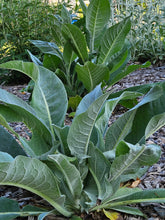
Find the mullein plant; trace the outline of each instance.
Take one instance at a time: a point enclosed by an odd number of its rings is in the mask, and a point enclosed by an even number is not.
[[[128,74],[137,69],[150,66],[149,62],[143,65],[134,65],[126,66],[131,57],[130,54],[130,45],[127,39],[127,36],[131,28],[131,23],[130,16],[128,16],[121,21],[114,25],[110,25],[110,20],[112,17],[111,8],[111,4],[109,0],[91,0],[87,8],[83,0],[80,1],[80,6],[83,16],[75,17],[64,5],[60,15],[50,16],[54,21],[54,25],[52,25],[52,30],[53,38],[51,42],[48,42],[36,40],[31,40],[31,43],[38,47],[44,55],[43,61],[42,62],[29,51],[30,57],[35,64],[44,66],[54,72],[63,82],[69,98],[71,97],[69,104],[71,108],[80,101],[83,96],[94,89],[98,84],[102,83],[102,87],[106,86],[110,87]]]
[[[28,205],[20,209],[18,202],[4,197],[0,197],[0,215],[4,220],[11,219],[21,216],[38,216],[39,220],[43,219],[48,215],[59,215],[67,217],[73,220],[80,220],[81,213],[103,212],[110,220],[119,218],[119,212],[123,212],[134,215],[145,216],[138,208],[129,205],[136,203],[145,202],[156,202],[160,203],[165,202],[165,190],[161,189],[143,190],[139,188],[129,188],[127,182],[130,180],[139,178],[147,171],[148,167],[157,162],[161,154],[161,150],[159,146],[154,144],[146,144],[146,140],[157,130],[165,124],[165,82],[154,84],[147,94],[143,97],[139,103],[127,111],[109,127],[109,119],[117,104],[127,100],[134,100],[144,94],[134,91],[126,91],[114,98],[110,98],[112,91],[107,92],[103,92],[100,84],[83,98],[78,106],[73,122],[70,126],[65,126],[65,116],[67,112],[68,100],[66,91],[63,83],[53,72],[41,66],[28,62],[16,61],[0,64],[0,68],[16,70],[28,75],[35,83],[33,91],[30,105],[26,102],[2,89],[0,89],[0,178],[0,185],[14,186],[23,188],[36,194],[48,202],[51,206],[46,205],[42,209],[37,207]],[[13,130],[7,122],[21,122],[26,124],[31,132],[28,139],[23,138]],[[20,141],[18,143],[11,134],[12,134]]]

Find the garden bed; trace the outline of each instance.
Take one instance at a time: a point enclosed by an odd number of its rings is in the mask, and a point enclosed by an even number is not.
[[[143,189],[160,188],[164,188],[165,182],[165,127],[163,127],[148,139],[148,143],[152,143],[160,145],[162,149],[162,153],[160,159],[156,164],[149,168],[148,172],[142,177],[140,181],[137,181],[138,185]],[[157,67],[151,67],[146,69],[142,69],[138,70],[126,77],[113,87],[117,90],[119,90],[133,86],[165,80],[165,66]],[[32,204],[43,207],[46,203],[40,198],[24,190],[14,187],[10,187],[2,186],[0,189],[0,196],[4,196],[10,198],[17,199],[21,207],[27,204]],[[156,220],[165,219],[165,204],[141,204],[139,207],[147,216],[149,220]],[[27,101],[29,97],[29,93],[22,93],[21,89],[27,85],[18,85],[16,86],[2,86],[2,88],[7,90],[12,93],[18,96],[24,100]],[[27,136],[27,130],[26,126],[22,123],[13,123],[12,125],[15,131],[21,135],[25,137]],[[141,217],[137,217],[125,215],[122,215],[121,219],[131,220],[144,219]],[[123,108],[119,106],[115,111],[114,118],[118,117],[123,113]],[[97,218],[93,214],[93,219],[100,219],[104,219],[102,215]],[[83,219],[92,219],[91,215]],[[48,217],[45,219],[57,219],[53,218]],[[113,116],[110,120],[113,122]],[[64,219],[62,218],[56,218],[59,219]],[[133,183],[136,184],[136,182]]]

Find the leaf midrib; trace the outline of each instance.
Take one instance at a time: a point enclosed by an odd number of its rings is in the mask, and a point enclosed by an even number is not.
[[[84,62],[85,62],[82,54],[81,51],[80,51],[78,46],[75,40],[74,39],[73,35],[69,29],[70,28],[67,28],[69,33],[70,33],[71,36],[73,41],[76,46],[76,48],[81,57],[81,58],[84,64]]]
[[[56,202],[45,194],[39,191],[25,185],[16,183],[5,182],[1,181],[0,184],[1,185],[5,185],[14,186],[25,189],[38,195],[47,201],[56,209],[61,213],[64,213],[64,215],[69,217],[72,214],[66,210],[66,209],[61,206]]]
[[[102,62],[104,65],[106,61],[108,56],[109,56],[110,51],[111,51],[115,44],[117,40],[121,34],[121,33],[125,27],[125,24],[124,24],[118,34],[118,35],[112,43],[111,46],[108,51],[105,57]]]
[[[138,155],[137,153],[133,160],[130,161],[132,162],[126,165],[125,162],[122,166],[122,169],[119,169],[119,172],[115,173],[117,174],[111,178],[110,177],[110,181],[111,183],[114,179],[115,180],[120,176],[121,176],[124,171],[128,169],[127,168],[131,166],[143,152],[144,152],[145,148],[143,145],[142,148],[139,152]],[[131,153],[128,153],[128,157],[129,157]],[[128,161],[128,158],[127,159]]]
[[[97,8],[96,15],[94,22],[94,25],[92,37],[92,45],[91,49],[93,53],[94,49],[94,44],[95,34],[96,30],[95,32],[96,28],[95,29],[96,25],[96,21],[98,16],[98,11],[100,3],[100,0]]]

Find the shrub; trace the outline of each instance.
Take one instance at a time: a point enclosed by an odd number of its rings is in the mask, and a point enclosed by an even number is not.
[[[47,1],[35,0],[10,0],[6,1],[2,0],[0,2],[0,59],[0,63],[2,63],[11,60],[29,60],[28,54],[26,50],[29,49],[35,54],[39,54],[39,50],[35,47],[30,44],[29,39],[35,39],[50,40],[51,36],[46,34],[50,31],[51,24],[51,20],[48,14],[55,14],[57,10],[57,6],[53,5],[50,6]],[[4,72],[6,73],[0,72],[0,81],[4,83],[24,83],[28,81],[18,73],[12,73],[12,77],[10,72]]]

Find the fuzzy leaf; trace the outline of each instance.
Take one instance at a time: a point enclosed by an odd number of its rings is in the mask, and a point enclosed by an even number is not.
[[[0,138],[1,136],[0,143],[0,151],[6,152],[7,153],[14,157],[18,155],[25,155],[25,153],[21,147],[12,135],[8,132],[1,126],[0,127]],[[1,119],[1,114],[0,117]]]
[[[160,152],[160,147],[159,147],[156,145],[141,146],[137,145],[132,145],[127,143],[127,145],[130,149],[128,153],[121,155],[115,158],[111,166],[110,175],[110,182],[114,181],[118,179],[120,181],[124,180],[125,182],[127,179],[127,175],[129,174],[133,174],[137,172],[137,170],[144,166],[150,165],[150,166],[159,160],[161,151]],[[123,142],[124,143],[120,143],[120,149],[122,150],[123,147],[125,147],[125,143]]]
[[[132,130],[132,127],[136,118],[136,114],[139,107],[140,109],[143,105],[145,109],[145,106],[146,104],[153,101],[157,99],[161,96],[162,90],[161,88],[156,86],[155,88],[154,86],[142,100],[141,102],[140,102],[135,106],[116,120],[109,128],[106,134],[105,141],[105,147],[107,151],[110,150],[115,150],[116,146],[118,145],[120,141],[126,138]],[[141,131],[137,131],[137,126],[134,131],[139,132]],[[143,127],[142,123],[140,127],[139,125],[139,130],[142,126]],[[119,96],[122,97],[122,96],[123,95]],[[130,143],[132,143],[131,140]]]
[[[72,63],[77,57],[77,56],[74,51],[70,43],[68,41],[64,46],[63,56],[64,60],[70,69]]]
[[[94,90],[93,90],[85,96],[83,98],[79,104],[77,108],[75,116],[76,116],[86,111],[93,102],[103,94],[101,87],[101,84],[97,85],[99,86],[96,86]]]
[[[1,152],[0,150],[0,163],[7,162],[12,162],[14,159],[11,155],[5,152]]]
[[[44,53],[55,55],[61,59],[62,61],[62,54],[59,49],[59,48],[56,44],[52,42],[48,42],[39,40],[30,40],[30,42],[36,46],[38,48]]]
[[[128,206],[118,206],[116,207],[112,207],[111,210],[114,210],[119,212],[126,213],[132,215],[136,215],[145,217],[145,215],[137,208],[132,207]]]
[[[107,151],[111,150],[115,150],[117,146],[121,140],[124,140],[127,135],[131,130],[131,129],[135,115],[136,111],[136,108],[135,110],[126,112],[123,116],[118,118],[109,128],[106,134],[105,139],[105,150]]]
[[[146,63],[142,64],[136,64],[138,65],[134,64],[130,65],[127,67],[125,68],[127,69],[117,71],[110,73],[110,78],[108,82],[108,85],[111,86],[118,82],[125,77],[131,73],[141,68],[146,68],[150,66],[151,64],[148,60]],[[141,85],[144,86],[146,85]],[[141,92],[140,90],[139,92]]]
[[[71,20],[71,15],[67,9],[64,5],[62,5],[61,16],[61,17],[63,21],[63,23],[71,23],[72,19]]]
[[[125,41],[125,39],[129,31],[130,31],[131,25],[130,17],[127,17],[122,21],[116,24],[108,29],[107,30],[102,40],[100,54],[98,61],[98,63],[107,64],[111,62],[111,57],[122,49]]]
[[[159,114],[152,117],[147,126],[145,130],[145,139],[147,139],[148,138],[160,128],[165,125],[165,113],[161,113],[163,114]]]
[[[27,51],[33,63],[35,63],[37,65],[43,65],[43,63],[35,56],[28,50]]]
[[[90,171],[96,183],[98,190],[98,199],[102,200],[103,198],[111,193],[112,189],[112,185],[108,182],[107,178],[109,173],[111,164],[105,157],[100,150],[96,148],[91,144],[89,146],[89,150],[88,155],[90,156],[88,160],[89,166]]]
[[[19,216],[22,217],[33,215],[39,215],[41,213],[45,212],[45,210],[37,207],[31,206],[26,206],[22,209],[19,208],[19,205],[17,201],[13,200],[3,197],[1,197],[0,200],[0,220],[12,220]]]
[[[50,155],[49,158],[55,163],[58,168],[62,173],[65,179],[66,183],[67,184],[70,191],[74,199],[76,199],[80,197],[82,191],[82,187],[83,187],[81,179],[80,174],[76,167],[68,161],[67,157],[61,154],[58,154],[54,155]]]
[[[57,135],[60,142],[60,152],[64,154],[69,156],[70,155],[70,151],[68,146],[67,139],[68,134],[69,130],[69,126],[66,126],[62,127],[62,128],[55,125],[53,125],[53,127],[55,131],[56,135]]]
[[[137,192],[142,191],[142,189],[138,188],[132,188],[122,187],[120,188],[110,197],[103,201],[103,203],[107,203],[112,202],[116,200],[119,200],[125,197],[133,194]]]
[[[21,72],[29,76],[35,83],[34,89],[33,92],[31,105],[35,110],[38,116],[38,117],[42,118],[45,122],[50,128],[52,131],[52,124],[55,124],[60,126],[63,124],[65,116],[67,109],[67,95],[64,86],[57,76],[52,72],[44,67],[38,66],[33,63],[18,61],[12,61],[0,65],[0,68],[4,68],[16,70]],[[44,82],[49,81],[49,84]]]
[[[72,47],[77,55],[82,59],[83,63],[88,59],[88,54],[86,41],[84,36],[79,28],[72,24],[64,24],[62,27],[62,32],[65,38],[72,46]]]
[[[89,92],[95,88],[98,84],[109,78],[109,72],[108,67],[101,65],[95,64],[89,61],[87,62],[86,62],[84,66],[77,64],[75,69],[78,75],[78,79],[83,82],[84,86]]]
[[[156,115],[164,113],[165,109],[165,101],[164,103],[165,97],[165,81],[164,83],[157,85],[154,86],[141,102],[137,105],[138,109],[136,113],[134,122],[133,123],[132,130],[128,135],[125,140],[130,143],[135,144],[139,142],[141,144],[145,143],[145,130],[150,120]],[[150,131],[150,136],[151,134],[151,129]],[[153,130],[152,130],[153,132],[155,131]]]
[[[60,59],[60,58],[55,55],[49,54],[44,54],[43,62],[43,66],[48,69],[54,72],[56,72],[57,68],[61,65],[62,67],[62,63]]]
[[[96,42],[99,38],[102,33],[102,31],[107,24],[108,21],[110,17],[110,7],[109,0],[92,0],[89,5],[86,11],[86,26],[90,34],[90,46],[91,52],[93,52],[95,48]]]
[[[110,99],[106,102],[105,106],[99,116],[99,117],[96,122],[96,126],[100,131],[103,136],[105,135],[108,128],[108,125],[109,119],[116,106],[121,100],[134,99],[141,95],[140,93],[132,92],[125,92],[123,93],[118,97],[114,99]]]
[[[4,90],[0,89],[0,112],[1,118],[0,116],[1,121],[3,118],[3,126],[5,126],[8,130],[7,122],[13,122],[17,121],[18,122],[20,121],[25,123],[32,132],[32,137],[30,141],[28,141],[17,135],[17,136],[20,140],[24,148],[25,152],[29,155],[33,157],[40,155],[49,151],[52,146],[52,137],[49,130],[46,126],[42,121],[42,120],[37,117],[35,112],[34,109],[25,102],[19,98],[11,94]],[[11,128],[10,131],[13,133]],[[39,148],[36,146],[40,146]]]
[[[128,205],[138,203],[164,203],[165,201],[165,190],[163,189],[153,189],[149,190],[146,190],[137,192],[131,195],[125,197],[118,200],[113,201],[115,202],[110,202],[109,204],[105,205],[103,205],[104,208],[108,208],[120,206],[124,205]],[[99,206],[98,208],[100,208]]]
[[[70,128],[68,136],[68,144],[72,154],[80,158],[83,156],[87,155],[89,142],[94,125],[94,124],[99,113],[104,103],[109,95],[109,93],[107,93],[101,96],[91,104],[87,111],[75,117],[75,118]]]
[[[0,166],[0,185],[11,185],[23,188],[32,192],[38,195],[47,201],[56,209],[61,213],[66,216],[68,216],[71,214],[63,207],[64,203],[64,198],[60,193],[58,185],[55,177],[51,170],[43,163],[36,159],[32,159],[27,157],[21,156],[17,156],[13,162],[9,163],[1,163]]]
[[[7,198],[1,197],[0,200],[0,220],[10,220],[14,219],[19,216],[20,210],[18,202],[14,200],[11,200]]]

